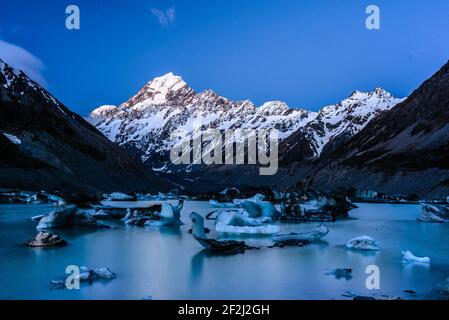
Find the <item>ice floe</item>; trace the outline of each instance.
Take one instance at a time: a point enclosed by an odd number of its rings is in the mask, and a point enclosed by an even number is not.
[[[132,196],[121,192],[114,192],[109,195],[105,195],[105,197],[107,200],[114,201],[133,201],[137,200],[136,196]]]
[[[379,250],[379,242],[375,240],[370,237],[363,235],[364,236],[357,237],[352,239],[347,242],[346,247],[346,248],[351,249],[360,250],[375,251]]]
[[[215,208],[235,208],[239,206],[235,204],[230,202],[219,202],[216,200],[209,200],[209,204],[213,206]]]
[[[428,257],[418,257],[414,255],[413,254],[413,253],[407,250],[407,251],[400,252],[403,254],[402,261],[405,263],[423,263],[427,264],[430,263],[430,258]]]
[[[329,232],[329,229],[324,225],[320,225],[320,226],[313,230],[306,232],[297,233],[283,234],[278,234],[273,236],[273,241],[276,243],[288,242],[293,241],[300,241],[315,242],[320,240],[326,236]]]
[[[280,231],[280,227],[277,225],[268,224],[271,222],[271,218],[267,217],[251,218],[246,210],[234,210],[223,212],[218,216],[215,227],[217,232],[232,234],[243,234],[266,235],[272,235],[277,233]]]
[[[74,205],[69,205],[69,206],[62,208],[56,210],[49,213],[41,218],[36,228],[37,230],[41,230],[57,228],[85,228],[94,229],[109,228],[109,227],[99,224],[95,218],[91,215],[89,210],[85,210],[81,209]]]

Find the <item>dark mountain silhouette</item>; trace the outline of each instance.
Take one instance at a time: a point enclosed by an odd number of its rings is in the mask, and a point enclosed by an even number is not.
[[[92,126],[77,114],[72,112],[35,82],[29,79],[23,72],[15,70],[0,59],[0,188],[41,189],[67,191],[159,190],[168,186],[165,182],[141,166],[142,165],[106,138]]]

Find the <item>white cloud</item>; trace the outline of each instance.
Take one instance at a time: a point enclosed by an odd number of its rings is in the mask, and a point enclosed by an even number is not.
[[[19,46],[7,42],[0,39],[0,59],[1,59],[12,67],[16,69],[21,70],[26,73],[29,77],[46,88],[48,83],[43,75],[43,71],[45,67],[42,61],[31,53],[25,49]]]
[[[176,17],[176,12],[175,7],[172,7],[165,11],[165,12],[161,10],[156,8],[151,8],[151,12],[158,20],[160,25],[164,27],[168,27],[174,25],[174,24]]]
[[[172,25],[174,24],[176,17],[176,12],[175,7],[173,7],[169,8],[166,12],[166,15],[169,21]]]

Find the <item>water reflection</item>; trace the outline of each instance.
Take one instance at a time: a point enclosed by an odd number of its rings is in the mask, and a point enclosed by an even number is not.
[[[170,226],[158,228],[160,235],[164,237],[172,237],[174,236],[180,239],[183,235],[183,232],[181,232],[181,226],[177,225],[179,226]]]
[[[259,250],[251,250],[243,254],[228,256],[212,254],[200,246],[188,232],[190,226],[188,216],[193,210],[204,216],[213,209],[207,202],[186,202],[181,219],[187,225],[157,229],[125,225],[121,220],[101,221],[113,227],[108,230],[58,230],[54,232],[69,242],[68,246],[62,248],[44,249],[27,248],[22,243],[36,235],[36,223],[30,220],[31,216],[50,212],[53,208],[33,205],[27,206],[0,206],[0,299],[138,299],[150,295],[157,299],[338,299],[349,289],[360,295],[372,295],[365,287],[367,266],[375,264],[380,267],[382,284],[378,294],[397,295],[407,299],[404,289],[414,290],[419,294],[426,292],[437,283],[449,276],[449,225],[421,224],[414,222],[420,211],[420,206],[398,205],[361,204],[358,209],[351,211],[352,218],[327,224],[330,231],[323,241],[302,247],[268,248],[273,245],[271,237],[231,237],[221,235],[220,239],[243,239],[248,245],[264,247]],[[49,281],[65,278],[65,269],[68,264],[84,265],[92,268],[105,266],[119,275],[109,282],[84,283],[81,290],[49,290]],[[347,250],[344,245],[349,240],[364,233],[380,241],[380,251],[361,251]],[[404,249],[431,257],[431,265],[411,264],[401,264],[401,253]],[[279,223],[282,233],[310,231],[317,224],[295,224]],[[349,276],[337,277],[326,275],[327,271],[338,268],[354,270]],[[206,220],[206,227],[211,230],[210,237],[215,239],[219,236],[214,230],[214,221]]]

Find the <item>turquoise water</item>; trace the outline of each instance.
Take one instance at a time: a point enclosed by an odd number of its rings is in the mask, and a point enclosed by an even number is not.
[[[49,212],[52,208],[46,205],[0,205],[0,299],[140,299],[149,295],[156,299],[349,299],[342,296],[345,291],[351,290],[360,295],[393,295],[408,299],[416,299],[403,292],[407,289],[417,291],[418,299],[437,283],[449,276],[449,225],[435,224],[426,224],[415,222],[420,213],[420,207],[416,205],[363,204],[350,213],[351,219],[328,224],[330,232],[323,242],[300,248],[264,248],[233,256],[211,256],[205,253],[200,246],[187,231],[190,226],[187,216],[193,209],[203,215],[214,210],[205,202],[188,202],[184,207],[182,214],[185,225],[175,228],[157,230],[125,225],[119,221],[106,221],[113,229],[90,232],[60,230],[56,232],[70,243],[67,247],[52,249],[37,249],[24,247],[23,242],[35,236],[35,223],[29,219],[32,216]],[[50,290],[49,280],[64,279],[66,265],[97,267],[106,266],[119,275],[115,280],[81,284],[81,290]],[[365,254],[346,250],[343,245],[350,239],[362,235],[368,235],[379,241],[381,249],[378,253]],[[380,290],[369,290],[365,288],[366,266],[375,264],[380,268]],[[429,256],[432,260],[430,266],[414,264],[405,266],[401,262],[401,250],[409,250],[419,256]],[[352,279],[337,279],[325,273],[333,268],[353,268]],[[281,224],[281,232],[303,231],[313,229],[317,224]],[[270,238],[244,238],[249,244],[267,246],[271,244]],[[208,227],[213,228],[213,221],[207,221]]]

